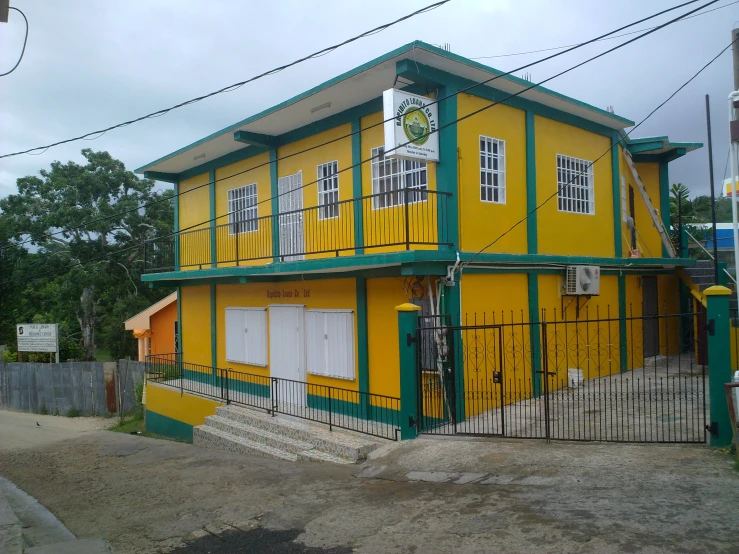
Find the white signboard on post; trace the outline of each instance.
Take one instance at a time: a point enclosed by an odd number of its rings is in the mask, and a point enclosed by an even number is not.
[[[17,340],[18,352],[58,352],[58,324],[17,324]]]
[[[437,130],[438,126],[438,104],[430,104],[433,100],[429,98],[408,93],[394,89],[390,89],[383,92],[383,96],[385,152],[391,157],[428,162],[439,162],[439,139]]]

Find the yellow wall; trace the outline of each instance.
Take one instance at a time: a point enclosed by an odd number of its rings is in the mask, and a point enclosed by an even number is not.
[[[662,243],[657,229],[654,225],[648,209],[630,171],[626,165],[623,148],[619,147],[620,157],[620,176],[624,178],[626,183],[625,195],[621,192],[622,198],[625,197],[626,215],[630,215],[629,206],[629,185],[633,188],[634,194],[635,218],[637,234],[637,248],[643,257],[662,257]],[[660,202],[659,163],[637,163],[635,166],[654,208],[659,210]],[[622,221],[621,225],[624,256],[628,256],[631,242],[631,235],[623,216],[623,209],[620,216]]]
[[[405,249],[405,245],[389,246],[376,246],[384,244],[392,244],[405,241],[405,209],[404,205],[378,209],[374,209],[374,200],[367,199],[363,203],[364,244],[367,253],[374,253],[401,250]],[[410,240],[417,243],[437,241],[437,216],[438,212],[436,195],[428,195],[428,201],[408,204]],[[361,160],[366,160],[371,157],[373,148],[384,145],[383,127],[381,123],[383,119],[382,111],[363,117],[360,125],[365,130],[361,132]],[[372,181],[372,164],[370,162],[362,164],[362,191],[364,197],[373,194]],[[430,162],[427,167],[428,190],[436,190],[436,164]],[[417,244],[413,249],[435,249],[436,247]]]
[[[463,251],[478,251],[526,215],[526,156],[525,111],[502,105],[497,106],[458,123],[459,170],[459,198],[460,244]],[[506,203],[502,204],[480,201],[480,135],[505,140],[505,159]],[[487,252],[527,253],[527,227],[523,223],[493,246]],[[461,117],[490,104],[488,100],[461,93],[458,97],[458,110]]]
[[[255,283],[235,285],[217,285],[216,290],[216,325],[217,347],[217,368],[229,368],[238,371],[260,375],[269,375],[269,366],[265,367],[237,363],[226,360],[225,349],[225,308],[230,307],[260,307],[267,308],[271,304],[288,304],[305,305],[307,309],[349,309],[354,311],[355,325],[355,356],[357,351],[356,320],[356,287],[354,278],[315,280],[272,283]],[[358,390],[358,361],[355,366],[355,379],[351,380],[306,374],[308,383]],[[210,319],[199,315],[196,325],[210,327]],[[271,297],[267,295],[279,293],[281,297]],[[286,297],[284,292],[289,292],[292,296]],[[309,295],[305,296],[305,291],[309,291]],[[183,319],[188,323],[183,312]],[[268,335],[268,346],[271,339]]]
[[[216,170],[216,185],[215,198],[216,202],[217,247],[218,267],[236,265],[231,261],[236,259],[236,237],[238,237],[238,255],[239,259],[252,258],[261,258],[261,260],[250,261],[248,265],[260,265],[272,260],[272,228],[271,219],[265,216],[271,215],[271,182],[269,160],[269,153],[264,153],[248,159],[237,162]],[[257,212],[259,219],[257,230],[236,235],[229,234],[228,219],[228,190],[255,183],[257,187]],[[209,201],[206,197],[205,202]]]
[[[403,282],[401,278],[377,278],[366,280],[368,324],[369,387],[369,392],[389,396],[398,397],[400,393],[400,384],[398,342],[398,318],[394,307],[408,301],[403,288]]]
[[[351,131],[351,124],[345,124],[278,148],[278,158],[292,156],[278,162],[278,176],[282,177],[302,172],[303,194],[303,208],[318,207],[317,165],[338,160],[339,201],[353,199],[352,169],[348,169],[352,164],[352,144],[351,137],[346,137]],[[335,254],[335,250],[354,246],[354,225],[353,202],[347,202],[339,205],[339,217],[320,220],[318,208],[304,212],[304,233],[306,250],[313,252],[329,252],[308,257],[324,257]],[[303,153],[291,155],[333,140],[337,141]],[[354,250],[342,251],[340,255],[354,255]]]
[[[193,426],[203,425],[205,417],[214,415],[217,407],[223,405],[223,403],[188,394],[181,394],[179,390],[155,383],[147,382],[146,388],[147,410]]]
[[[209,371],[212,366],[211,351],[210,312],[210,285],[191,287],[182,287],[180,296],[182,321],[181,326],[183,361],[208,367],[202,371]]]
[[[199,270],[202,263],[209,265],[211,253],[210,246],[210,234],[206,229],[210,225],[209,194],[209,173],[205,173],[183,181],[179,185],[179,230],[192,229],[184,232],[179,236],[180,262],[183,270]]]
[[[607,154],[593,165],[595,210],[594,215],[559,212],[557,197],[557,153],[594,162],[610,147],[610,138],[542,117],[535,116],[535,127],[537,179],[537,204],[541,204],[551,196],[556,195],[538,210],[538,248],[540,254],[571,255],[584,255],[608,257],[614,256],[614,238],[611,158]]]
[[[151,355],[175,353],[174,340],[174,322],[177,321],[177,302],[175,301],[154,314],[150,317],[151,335]]]

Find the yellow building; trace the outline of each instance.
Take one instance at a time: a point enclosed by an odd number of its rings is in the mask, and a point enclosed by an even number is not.
[[[633,322],[646,309],[652,315],[681,313],[677,268],[692,262],[672,255],[662,239],[655,215],[669,227],[669,162],[701,146],[657,137],[637,139],[625,136],[634,122],[540,86],[514,96],[531,84],[511,75],[469,88],[501,72],[417,40],[137,169],[146,176],[175,185],[175,236],[147,243],[145,281],[154,287],[177,287],[179,297],[180,361],[186,364],[186,379],[219,386],[225,378],[245,383],[243,391],[263,398],[274,394],[271,378],[302,383],[296,402],[314,406],[330,394],[340,394],[342,405],[365,406],[352,414],[368,418],[385,417],[372,409],[386,401],[385,411],[395,412],[400,393],[398,317],[394,307],[407,301],[423,306],[423,315],[445,315],[448,326],[515,325],[499,346],[526,384],[494,401],[506,404],[538,393],[542,342],[580,340],[565,323],[550,336],[524,324],[598,319],[602,343],[608,345],[602,361],[580,361],[575,349],[564,346],[565,358],[548,360],[550,372],[582,371],[585,379],[640,367],[645,357],[669,354],[678,341],[675,325]],[[438,163],[384,156],[383,91],[393,88],[438,101]],[[469,392],[486,380],[459,346],[457,419],[479,413]],[[599,278],[599,294],[567,294],[568,267],[589,266],[587,276]],[[629,166],[632,159],[645,188],[643,195]],[[445,406],[433,416],[444,420]]]

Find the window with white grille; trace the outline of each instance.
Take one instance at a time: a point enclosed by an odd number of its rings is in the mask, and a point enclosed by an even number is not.
[[[349,310],[306,310],[306,343],[307,371],[312,374],[351,380],[355,380],[355,348],[354,313]]]
[[[582,214],[594,214],[594,184],[593,163],[589,161],[572,157],[557,154],[557,171],[558,203],[560,211]]]
[[[373,204],[374,209],[403,205],[405,197],[404,188],[408,189],[408,202],[412,203],[426,201],[428,188],[427,173],[427,166],[425,162],[398,159],[384,156],[384,147],[372,148],[371,154],[372,158],[372,184],[374,197]]]
[[[339,208],[338,204],[339,198],[338,169],[338,161],[328,162],[317,166],[318,180],[318,194],[319,216],[320,220],[330,219],[339,217]]]
[[[482,136],[480,136],[480,166],[481,188],[481,200],[485,202],[502,203],[506,203],[505,172],[505,141],[498,139]]]
[[[235,234],[258,231],[257,194],[257,185],[255,183],[228,190],[229,234]]]
[[[267,366],[267,313],[265,308],[230,308],[225,308],[226,348],[226,361],[261,366]]]

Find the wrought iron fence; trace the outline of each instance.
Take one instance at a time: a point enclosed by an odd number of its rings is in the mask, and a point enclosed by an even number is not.
[[[399,398],[335,387],[260,375],[196,364],[181,361],[179,354],[149,355],[146,359],[148,379],[173,388],[220,400],[226,403],[258,408],[272,414],[283,414],[328,425],[330,430],[335,427],[397,441],[400,424],[400,402]]]
[[[161,272],[175,269],[178,256],[180,268],[209,267],[213,262],[213,248],[216,264],[224,264],[272,260],[276,251],[279,261],[296,260],[311,256],[351,254],[359,248],[369,250],[387,247],[409,250],[413,247],[452,245],[448,237],[448,200],[452,193],[431,190],[401,189],[282,213],[269,215],[176,233],[170,236],[147,241],[144,250],[146,272]],[[362,239],[357,241],[355,221],[357,217],[362,218]],[[280,242],[277,249],[272,248],[274,239]]]
[[[526,322],[523,314],[517,323],[511,315],[505,320],[467,320],[463,326],[448,326],[443,319],[423,318],[419,330],[421,384],[419,420],[422,432],[441,434],[465,434],[565,440],[632,442],[705,442],[706,408],[705,382],[706,364],[705,340],[698,330],[699,313],[612,318],[608,312],[591,317],[585,310],[580,318],[570,319],[543,316],[540,322]]]

